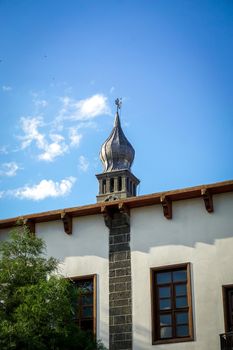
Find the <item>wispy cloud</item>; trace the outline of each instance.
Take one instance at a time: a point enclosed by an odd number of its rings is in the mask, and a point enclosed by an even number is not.
[[[77,179],[73,177],[69,177],[64,179],[59,182],[56,182],[52,180],[48,180],[44,179],[37,184],[32,186],[25,186],[21,188],[19,188],[8,193],[10,194],[17,198],[37,201],[45,199],[51,197],[60,197],[69,194],[76,180]]]
[[[34,101],[34,103],[36,107],[40,107],[44,108],[48,106],[48,102],[44,99],[40,100],[41,99],[38,99]]]
[[[45,136],[41,133],[38,130],[38,128],[43,126],[44,125],[42,117],[38,116],[39,117],[22,117],[20,120],[20,125],[24,134],[20,139],[22,140],[21,147],[23,149],[27,148],[34,140],[36,143],[38,148],[43,148],[44,146],[45,140]]]
[[[80,144],[82,138],[82,134],[78,132],[78,128],[76,127],[71,127],[73,128],[69,128],[69,132],[70,146],[73,147],[78,147]]]
[[[72,99],[66,96],[61,99],[62,103],[62,107],[59,114],[58,120],[63,120],[84,121],[90,120],[100,115],[105,115],[110,114],[110,109],[108,105],[107,97],[101,94],[96,94],[86,99],[78,100]]]
[[[68,151],[68,147],[66,144],[63,136],[58,134],[50,134],[49,137],[52,142],[48,142],[44,134],[39,131],[39,127],[40,128],[44,126],[43,119],[40,117],[21,117],[21,127],[24,133],[24,135],[20,137],[21,141],[21,148],[24,149],[30,146],[30,144],[34,141],[38,149],[42,151],[42,153],[38,155],[38,159],[51,162],[57,157],[62,155]]]
[[[2,88],[2,89],[4,92],[8,92],[12,90],[12,87],[7,85],[3,85]]]
[[[107,97],[101,94],[96,94],[85,99],[77,100],[66,97],[61,98],[62,105],[57,115],[51,123],[46,125],[42,116],[41,115],[33,116],[21,117],[20,122],[20,126],[23,133],[19,138],[21,142],[20,148],[23,150],[34,144],[38,151],[37,158],[42,161],[52,162],[59,157],[70,151],[71,148],[79,146],[83,135],[79,130],[83,128],[92,128],[95,124],[94,120],[98,115],[110,114]],[[47,105],[47,101],[39,98],[37,93],[32,93],[34,103],[37,107],[41,106],[44,107]],[[66,122],[70,122],[68,127]]]
[[[52,162],[57,157],[62,155],[68,151],[68,147],[64,141],[64,137],[62,135],[54,134],[50,134],[50,139],[54,142],[50,143],[45,142],[42,148],[41,149],[45,150],[37,157],[41,160]]]
[[[87,171],[89,167],[89,163],[86,157],[82,155],[79,157],[79,167],[81,171],[85,172]]]
[[[9,162],[7,163],[3,163],[0,167],[0,176],[3,176],[12,177],[16,175],[18,170],[20,169],[19,165],[15,162]]]
[[[39,107],[44,108],[48,106],[48,101],[42,98],[41,99],[39,93],[33,92],[31,93],[33,97],[33,102],[35,106],[35,107],[39,108],[41,108]]]

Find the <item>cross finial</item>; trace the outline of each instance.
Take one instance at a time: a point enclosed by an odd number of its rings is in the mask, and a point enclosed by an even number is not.
[[[115,101],[115,103],[117,107],[117,113],[120,108],[121,110],[122,103],[122,99],[120,98],[121,99],[117,98]]]

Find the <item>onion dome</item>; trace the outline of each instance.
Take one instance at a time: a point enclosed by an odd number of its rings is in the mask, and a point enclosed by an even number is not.
[[[103,164],[104,168],[103,172],[110,172],[116,170],[123,170],[125,169],[130,170],[131,166],[133,162],[135,153],[134,149],[130,143],[127,139],[122,130],[119,116],[118,111],[119,106],[118,105],[115,117],[114,127],[110,135],[104,143],[101,148],[100,154],[100,158]]]

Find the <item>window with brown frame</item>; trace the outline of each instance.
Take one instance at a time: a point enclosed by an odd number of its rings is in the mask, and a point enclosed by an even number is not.
[[[75,321],[82,330],[89,331],[96,335],[96,275],[92,275],[90,276],[78,277],[72,279],[76,286],[78,290],[78,296],[76,308]]]
[[[192,310],[191,293],[190,268],[190,264],[182,264],[180,265],[176,265],[151,269],[152,289],[151,287],[152,299],[152,344],[188,341],[193,340]]]

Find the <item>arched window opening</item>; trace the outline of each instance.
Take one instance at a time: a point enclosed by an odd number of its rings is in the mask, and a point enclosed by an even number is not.
[[[120,177],[118,177],[118,191],[121,191],[122,189],[122,178]]]
[[[111,178],[110,181],[110,192],[114,192],[114,178]]]
[[[129,178],[127,176],[126,186],[127,188],[127,192],[129,192]]]
[[[106,192],[106,180],[105,178],[102,182],[102,193],[105,194]]]
[[[132,194],[132,181],[130,181],[130,194]]]
[[[136,186],[137,185],[133,184],[133,195],[136,196]]]

